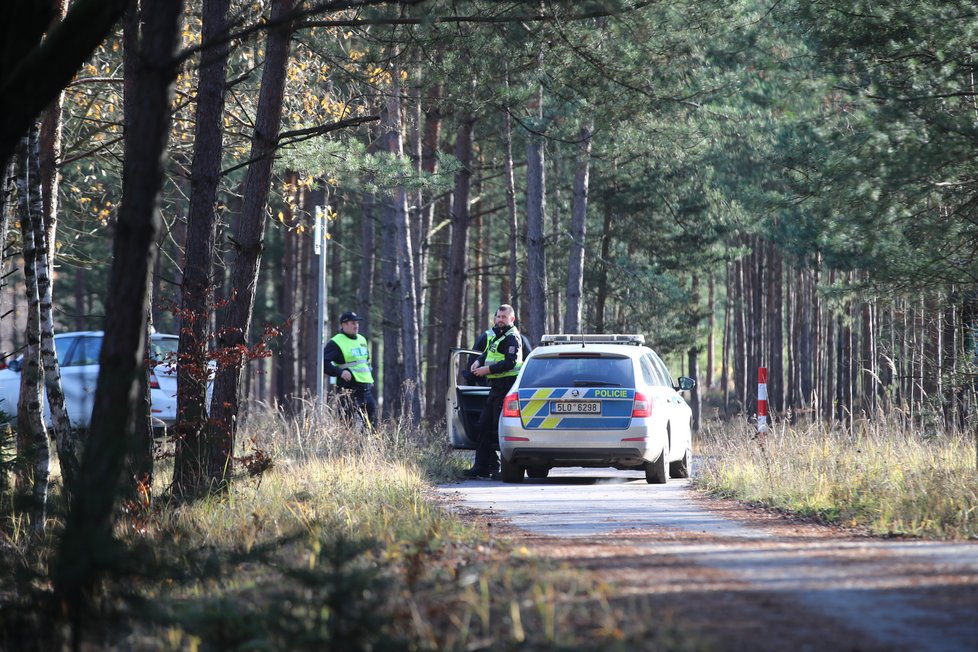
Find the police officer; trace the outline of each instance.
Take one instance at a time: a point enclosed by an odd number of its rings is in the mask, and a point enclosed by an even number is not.
[[[465,477],[497,477],[499,468],[499,461],[497,453],[498,423],[504,399],[515,381],[523,360],[522,340],[515,324],[515,312],[511,306],[503,303],[496,312],[491,337],[487,336],[484,352],[470,367],[470,372],[476,377],[489,379],[490,391],[476,427],[478,438],[474,466],[465,472]]]
[[[489,341],[494,336],[493,327],[481,333],[471,350],[484,352]],[[461,372],[462,377],[471,385],[485,386],[489,383],[483,378],[479,378],[474,375],[470,369],[463,369]],[[529,340],[526,335],[520,332],[522,348],[522,353],[524,360],[533,348]],[[514,325],[518,330],[519,326],[519,319],[514,319]],[[470,359],[475,360],[475,356],[470,356]]]
[[[326,375],[337,377],[336,385],[342,390],[341,403],[346,413],[354,420],[361,410],[365,412],[368,427],[373,423],[375,415],[375,402],[372,395],[373,379],[370,361],[370,351],[366,338],[358,333],[361,319],[355,312],[344,312],[340,318],[340,331],[327,344],[324,350],[324,367]]]

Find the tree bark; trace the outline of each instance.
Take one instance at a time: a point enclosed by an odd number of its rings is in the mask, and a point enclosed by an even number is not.
[[[591,139],[594,121],[590,116],[579,131],[578,155],[572,202],[567,280],[566,301],[563,329],[564,333],[576,333],[581,331],[584,256],[585,252],[591,147]]]
[[[715,369],[715,352],[716,306],[715,291],[716,281],[715,276],[711,273],[708,280],[708,298],[707,353],[706,362],[705,385],[705,389],[711,389],[714,383]]]
[[[275,27],[268,31],[265,60],[245,187],[242,212],[235,231],[234,246],[236,252],[231,273],[231,291],[228,304],[221,312],[217,344],[224,358],[216,374],[210,417],[211,431],[208,475],[211,480],[223,484],[229,480],[233,471],[233,458],[239,403],[238,383],[245,357],[242,351],[247,346],[265,233],[265,218],[274,154],[280,128],[286,75],[292,30],[292,23],[285,20],[293,7],[293,0],[277,0],[273,3],[270,21]]]
[[[399,308],[401,340],[400,344],[403,368],[403,380],[412,382],[416,385],[405,393],[406,407],[414,424],[420,423],[423,416],[423,403],[421,399],[423,388],[420,366],[420,352],[415,271],[415,260],[410,229],[406,188],[400,187],[393,190],[390,200],[394,227],[400,290],[400,304]],[[404,157],[400,91],[400,85],[395,82],[386,103],[386,133],[384,138],[387,151],[397,160]]]
[[[607,204],[605,208],[601,238],[601,258],[599,262],[599,274],[597,292],[595,303],[595,333],[605,333],[605,312],[608,290],[608,265],[612,236],[612,208]]]
[[[113,563],[113,509],[118,495],[128,441],[134,429],[133,417],[140,376],[145,375],[145,326],[149,280],[155,254],[154,245],[160,224],[159,195],[163,179],[163,162],[170,122],[171,84],[176,75],[175,52],[183,3],[176,0],[143,0],[143,27],[131,138],[127,139],[122,198],[116,225],[110,281],[106,298],[106,320],[89,442],[85,449],[79,486],[69,512],[54,575],[56,600],[67,612],[75,628],[76,641],[102,572]]]
[[[449,349],[459,346],[462,326],[462,317],[467,279],[468,234],[470,217],[469,212],[469,200],[472,171],[472,135],[474,127],[474,118],[470,115],[463,115],[460,120],[457,131],[455,147],[455,155],[462,167],[456,176],[452,204],[452,221],[451,242],[449,248],[447,278],[445,284],[445,319],[441,341],[442,349],[438,357],[441,361],[448,361]],[[438,382],[442,387],[447,385],[447,371],[444,371],[443,377],[438,379],[429,379],[429,382]]]
[[[140,375],[134,435],[130,447],[128,479],[132,480],[129,485],[129,500],[136,505],[148,506],[152,496],[151,492],[154,467],[153,449],[154,443],[149,376],[153,368],[146,355],[146,370]],[[124,119],[124,135],[128,139],[133,132],[135,106],[136,77],[139,73],[137,56],[139,44],[139,26],[140,20],[138,3],[129,7],[123,17]],[[147,318],[145,333],[146,349],[151,352],[150,341],[153,320],[152,301],[154,283],[149,288]],[[158,251],[160,244],[160,237],[154,244]],[[126,148],[132,147],[132,143],[126,142]],[[159,265],[155,263],[154,272],[159,269]],[[157,250],[157,263],[159,259]]]
[[[178,495],[195,495],[202,491],[208,481],[208,455],[211,445],[208,439],[207,390],[209,370],[208,361],[208,330],[213,302],[217,217],[216,210],[220,180],[228,45],[220,39],[226,32],[230,0],[204,0],[202,7],[202,42],[216,42],[203,50],[198,81],[194,148],[181,295],[177,377],[178,416],[175,431],[176,453],[173,476],[173,492]]]
[[[528,293],[529,309],[523,312],[527,313],[526,330],[532,343],[538,344],[541,336],[545,333],[547,321],[547,289],[546,246],[544,232],[544,224],[546,211],[545,188],[545,158],[543,137],[529,133],[527,147],[527,225],[526,248],[528,280]],[[532,116],[542,123],[543,107],[543,90],[541,85],[537,92]]]
[[[384,419],[397,419],[401,409],[402,360],[401,355],[402,338],[401,333],[402,325],[401,314],[403,307],[399,298],[402,292],[397,246],[396,207],[390,199],[385,199],[380,206],[380,222],[379,226],[380,246],[380,280],[383,291],[383,316],[382,321],[384,350],[381,374],[382,382],[382,411]]]
[[[21,137],[29,130],[35,119],[68,84],[78,69],[104,40],[132,0],[75,0],[65,18],[41,40],[41,35],[48,26],[41,20],[26,25],[24,20],[5,23],[0,40],[5,46],[0,61],[0,169],[4,168],[12,156]]]
[[[504,110],[504,142],[505,146],[504,159],[504,172],[506,187],[506,199],[508,216],[509,236],[509,255],[508,264],[509,294],[508,299],[518,317],[520,313],[520,305],[521,301],[518,277],[518,220],[512,142],[512,121],[508,110]],[[507,72],[506,81],[506,88],[509,89],[509,75]]]
[[[297,203],[299,194],[298,174],[291,171],[285,174],[285,188],[291,198],[286,201],[283,208],[285,227],[280,230],[282,242],[281,289],[278,293],[279,310],[285,321],[280,327],[279,349],[276,359],[278,370],[278,379],[276,397],[279,407],[287,414],[294,414],[296,396],[295,345],[295,326],[298,271],[297,266],[297,253],[298,235],[296,231],[298,223],[292,206]]]
[[[43,233],[41,183],[39,172],[39,159],[38,125],[34,125],[23,140],[17,156],[20,173],[18,189],[21,231],[23,246],[24,272],[28,314],[26,336],[27,343],[22,370],[18,407],[17,451],[23,463],[18,472],[19,494],[30,494],[30,515],[31,531],[36,535],[42,534],[45,528],[50,458],[44,415],[43,376],[41,336],[41,306],[39,268],[44,264],[46,273],[46,261],[41,251],[43,247]]]

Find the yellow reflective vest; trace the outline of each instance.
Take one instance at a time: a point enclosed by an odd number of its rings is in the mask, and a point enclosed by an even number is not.
[[[344,363],[334,365],[339,368],[350,370],[356,382],[364,384],[373,384],[374,382],[369,361],[369,346],[364,336],[358,334],[356,338],[351,338],[342,332],[335,335],[331,340],[337,344],[343,356]]]
[[[494,331],[487,341],[485,363],[488,367],[505,359],[506,355],[498,350],[501,343],[511,336],[514,336],[517,346],[517,359],[515,367],[508,371],[497,374],[490,373],[487,378],[492,379],[518,375],[523,360],[522,341],[518,330],[515,326],[511,326],[502,336],[496,337]]]

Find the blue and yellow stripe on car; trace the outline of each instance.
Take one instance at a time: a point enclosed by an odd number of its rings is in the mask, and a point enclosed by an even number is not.
[[[632,408],[635,390],[623,388],[591,387],[592,388],[560,388],[522,389],[518,390],[522,426],[527,429],[624,429],[630,426]],[[552,401],[579,401],[581,400],[597,400],[601,402],[601,414],[551,414]]]

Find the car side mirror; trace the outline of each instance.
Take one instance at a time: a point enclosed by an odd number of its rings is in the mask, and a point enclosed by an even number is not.
[[[690,377],[686,376],[679,376],[679,382],[678,391],[687,391],[691,389],[696,386],[696,380]]]
[[[7,367],[11,370],[15,372],[19,373],[22,369],[23,362],[19,358],[14,360],[10,361]]]

